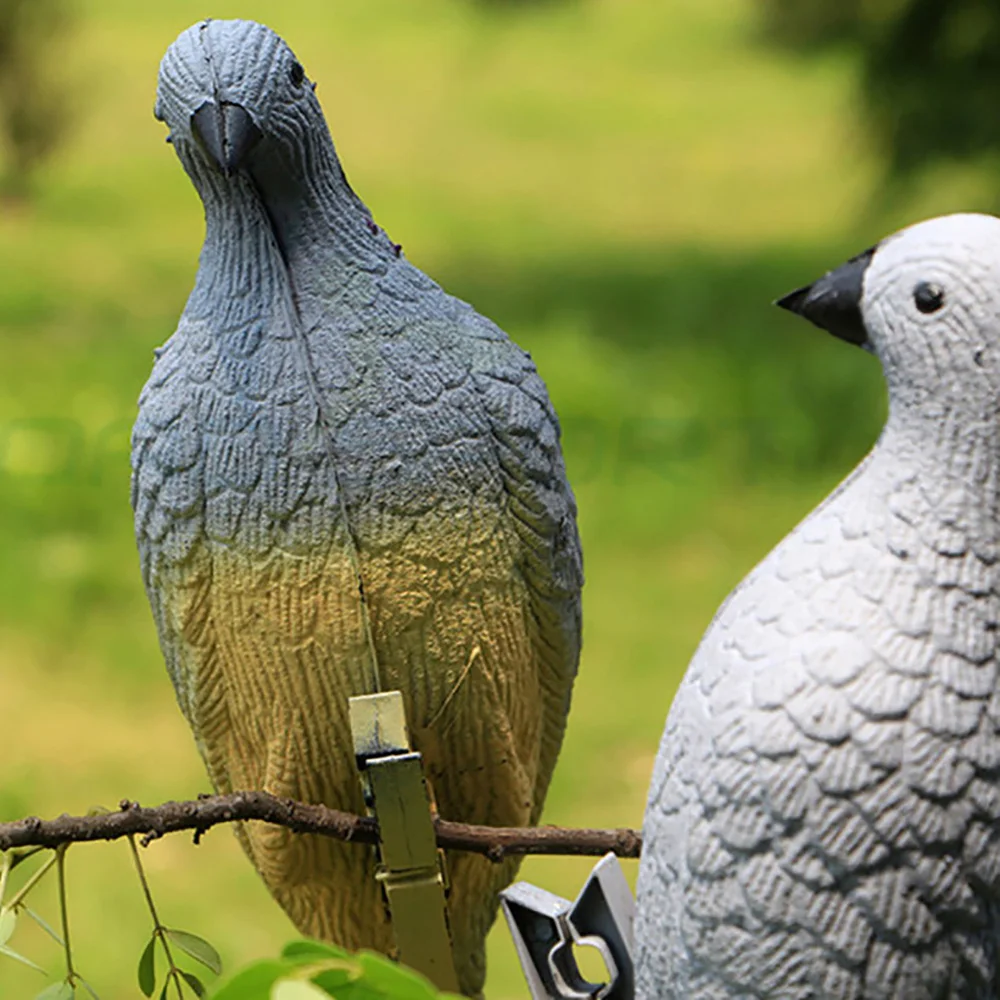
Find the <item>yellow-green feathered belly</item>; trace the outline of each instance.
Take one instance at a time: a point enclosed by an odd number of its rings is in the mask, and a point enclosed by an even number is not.
[[[347,698],[374,690],[373,647],[382,689],[403,691],[415,746],[421,750],[438,809],[444,817],[476,823],[523,825],[536,820],[554,759],[543,761],[543,745],[562,733],[543,734],[545,711],[536,630],[515,557],[499,527],[474,547],[456,548],[456,535],[466,529],[447,519],[425,520],[392,550],[354,555],[345,539],[330,541],[319,554],[273,550],[254,556],[215,542],[199,543],[187,562],[159,580],[158,597],[160,626],[177,637],[172,675],[215,785],[221,790],[254,789],[357,812],[363,811],[347,714]],[[374,850],[254,823],[243,828],[241,840],[270,889],[302,931],[347,945],[391,950],[391,936],[374,876]],[[516,863],[497,866],[469,855],[450,858],[452,928],[463,987],[482,985],[482,940],[495,914],[495,891],[511,879]],[[359,589],[358,568],[363,582],[370,636]]]

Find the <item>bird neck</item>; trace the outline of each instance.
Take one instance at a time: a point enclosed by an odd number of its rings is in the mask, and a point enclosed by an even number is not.
[[[229,183],[216,178],[201,188],[206,228],[195,285],[185,310],[186,318],[210,321],[213,329],[223,332],[266,322],[274,303],[282,297],[285,268],[279,247],[266,212],[247,178],[235,177]]]
[[[310,136],[308,155],[299,167],[293,170],[277,156],[262,157],[253,165],[252,182],[273,228],[274,234],[300,294],[308,294],[310,290],[328,296],[340,280],[347,280],[358,271],[383,273],[398,256],[399,249],[373,221],[370,212],[349,186],[327,132],[323,128]]]
[[[198,281],[192,303],[226,301],[228,311],[251,311],[254,303],[266,309],[277,293],[288,290],[304,324],[309,327],[320,312],[329,317],[340,309],[356,309],[360,300],[371,301],[371,284],[398,261],[399,248],[375,225],[368,210],[347,185],[331,146],[324,160],[318,155],[313,183],[291,182],[274,160],[255,167],[252,175],[240,174],[226,180],[219,176],[202,190],[206,219],[206,236],[201,257]],[[230,290],[220,299],[221,286]]]
[[[937,490],[949,491],[972,521],[979,522],[985,514],[993,525],[1000,526],[1000,414],[996,403],[984,401],[982,407],[975,407],[969,399],[960,403],[940,399],[934,402],[925,399],[920,406],[907,405],[891,400],[889,416],[876,450],[891,457],[894,468],[911,470],[920,481]]]

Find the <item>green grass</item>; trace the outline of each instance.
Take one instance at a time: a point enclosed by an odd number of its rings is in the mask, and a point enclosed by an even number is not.
[[[877,196],[877,169],[851,116],[850,65],[775,55],[756,44],[751,0],[592,0],[494,12],[459,0],[380,0],[334,5],[319,0],[175,2],[153,8],[120,0],[87,0],[78,36],[58,65],[73,82],[81,119],[69,145],[41,177],[35,205],[0,214],[0,818],[83,810],[128,796],[149,803],[204,791],[208,784],[168,687],[139,580],[128,505],[127,436],[153,347],[170,335],[193,278],[201,232],[200,205],[151,116],[157,60],[178,31],[202,15],[259,17],[287,36],[316,80],[351,181],[414,261],[508,329],[535,356],[562,416],[568,464],[579,499],[587,568],[585,650],[565,750],[552,788],[546,821],[598,825],[639,824],[651,762],[673,690],[704,627],[728,590],[858,459],[877,434],[883,403],[876,362],[773,309],[769,302],[911,218],[985,203],[986,185],[963,173],[938,177],[907,201]],[[145,854],[164,921],[209,936],[232,965],[275,951],[292,932],[225,831],[215,831],[196,849],[182,836],[155,843]],[[124,845],[75,847],[69,857],[73,933],[80,967],[107,1000],[136,997],[134,970],[148,927]],[[491,1000],[525,995],[503,927],[491,939]],[[553,859],[526,863],[524,876],[569,896],[576,892],[587,864]],[[0,995],[29,998],[42,982],[0,958]],[[13,944],[55,971],[60,957],[51,942],[20,928]],[[55,915],[50,889],[39,908]]]

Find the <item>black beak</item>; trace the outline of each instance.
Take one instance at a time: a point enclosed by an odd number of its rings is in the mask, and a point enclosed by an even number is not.
[[[848,342],[861,346],[868,346],[868,336],[863,321],[861,309],[864,275],[877,248],[873,246],[811,284],[797,290],[777,300],[775,304],[807,319],[817,326]]]
[[[197,133],[206,149],[227,176],[240,167],[249,153],[261,138],[261,133],[246,110],[238,104],[225,102],[217,103],[207,101],[192,115],[192,128]]]

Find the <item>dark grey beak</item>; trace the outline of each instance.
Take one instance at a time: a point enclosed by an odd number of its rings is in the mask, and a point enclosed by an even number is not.
[[[200,138],[206,149],[227,176],[240,167],[249,153],[262,137],[260,132],[247,111],[238,104],[225,102],[217,103],[207,101],[192,115],[192,126]]]
[[[817,326],[848,342],[861,346],[868,346],[868,336],[863,322],[861,308],[864,275],[876,250],[875,246],[856,256],[811,284],[797,290],[777,300],[775,304],[807,319]]]

